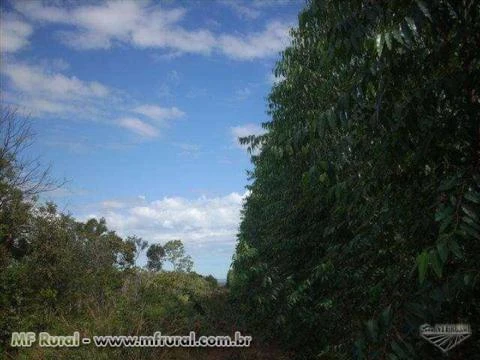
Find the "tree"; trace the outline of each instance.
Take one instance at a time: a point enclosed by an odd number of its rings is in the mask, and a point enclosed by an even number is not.
[[[25,198],[31,198],[43,192],[50,191],[56,189],[64,184],[52,179],[50,175],[50,166],[46,167],[42,165],[38,158],[26,158],[25,151],[32,145],[34,136],[29,119],[19,114],[17,108],[11,106],[1,105],[0,128],[0,181],[3,187],[7,186],[11,188],[21,189]],[[3,192],[0,197],[0,207],[5,206],[9,198]]]
[[[26,250],[22,257],[11,261],[0,273],[0,317],[5,320],[0,326],[0,345],[8,343],[11,332],[27,323],[31,326],[46,326],[52,318],[68,315],[73,316],[82,316],[86,310],[104,306],[112,292],[118,290],[128,275],[133,264],[133,248],[114,232],[108,229],[104,219],[91,219],[84,223],[77,221],[69,215],[60,213],[52,202],[44,205],[39,204],[29,213],[28,226],[23,236],[26,246]]]
[[[164,247],[159,244],[152,244],[149,248],[146,255],[147,255],[147,267],[149,270],[156,271],[161,271],[163,266],[163,262],[165,258],[166,252],[164,248]]]
[[[17,259],[24,255],[27,249],[25,236],[31,209],[37,197],[40,193],[53,190],[63,185],[63,183],[53,180],[50,175],[50,168],[42,166],[38,158],[26,158],[25,151],[32,145],[34,136],[28,119],[20,115],[15,107],[2,105],[0,120],[0,246],[0,265],[5,264],[10,256]]]
[[[435,349],[414,335],[421,324],[455,319],[460,322],[471,322],[480,317],[478,296],[474,294],[480,280],[478,265],[480,250],[480,100],[480,52],[479,48],[480,6],[479,2],[424,1],[322,1],[312,0],[300,15],[298,28],[292,31],[293,41],[275,68],[275,75],[282,80],[272,88],[268,105],[272,120],[264,124],[267,134],[242,139],[252,150],[251,192],[244,205],[233,267],[232,293],[244,304],[252,325],[283,339],[285,344],[306,358],[319,356],[378,359],[389,358],[433,358]],[[472,357],[480,351],[477,343],[463,343],[457,358]]]
[[[136,264],[139,257],[148,246],[148,241],[142,239],[142,238],[135,236],[131,236],[127,237],[126,242],[130,244],[134,249],[135,254],[134,259],[134,263]]]
[[[165,252],[166,260],[170,262],[173,267],[174,271],[183,272],[191,272],[193,265],[193,261],[189,255],[185,255],[185,251],[183,243],[179,240],[172,240],[165,243],[164,248]]]

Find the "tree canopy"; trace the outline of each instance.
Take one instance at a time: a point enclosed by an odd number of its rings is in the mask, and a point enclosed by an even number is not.
[[[268,105],[271,121],[265,123],[266,134],[241,139],[252,150],[251,193],[245,202],[229,285],[251,321],[272,337],[281,337],[286,345],[308,358],[320,355],[362,359],[400,359],[429,358],[437,350],[418,336],[418,328],[423,323],[465,322],[475,323],[479,320],[480,192],[480,3],[473,1],[328,1],[312,0],[299,16],[299,27],[292,31],[293,40],[276,66],[275,75],[279,80],[270,93]],[[479,353],[478,342],[467,342],[455,352],[460,360]]]

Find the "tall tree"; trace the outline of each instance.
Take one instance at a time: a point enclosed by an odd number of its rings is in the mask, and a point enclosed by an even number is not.
[[[142,238],[135,236],[131,236],[127,237],[126,242],[128,243],[135,249],[134,262],[136,264],[138,259],[148,246],[148,241],[142,239]]]
[[[32,145],[34,136],[29,119],[21,115],[15,107],[2,104],[0,118],[0,266],[5,265],[9,257],[19,258],[25,254],[26,250],[25,234],[30,212],[36,198],[40,193],[56,189],[64,183],[51,179],[49,166],[42,166],[38,158],[31,158],[26,155],[26,150]]]
[[[250,136],[242,140],[252,151],[251,193],[245,204],[233,265],[232,292],[245,304],[250,322],[284,339],[286,344],[309,359],[320,354],[372,359],[395,358],[431,358],[437,350],[416,335],[420,324],[450,321],[473,322],[480,317],[478,300],[480,241],[480,88],[480,3],[473,1],[327,1],[313,0],[300,15],[298,28],[292,32],[293,40],[274,71],[279,80],[269,96],[269,111],[273,119],[263,125],[268,132],[261,137]],[[452,356],[461,359],[479,353],[478,344],[465,342]]]
[[[174,270],[180,272],[190,272],[193,267],[193,262],[190,256],[185,254],[184,246],[181,240],[172,240],[165,243],[164,248],[165,252],[166,260],[170,262]]]
[[[151,244],[147,251],[147,265],[146,265],[148,269],[154,271],[158,271],[162,270],[163,266],[163,261],[164,263],[166,253],[164,247],[159,244]]]

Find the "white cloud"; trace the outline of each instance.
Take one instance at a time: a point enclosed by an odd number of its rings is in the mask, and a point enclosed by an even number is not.
[[[84,81],[74,76],[63,73],[57,70],[58,66],[46,61],[41,65],[32,65],[10,59],[3,64],[0,70],[8,81],[8,87],[4,87],[5,99],[22,107],[33,116],[52,114],[63,117],[70,116],[74,114],[78,117],[94,119],[106,109],[108,100],[111,100],[111,89],[97,81]]]
[[[215,44],[215,37],[207,30],[188,31],[179,27],[171,29],[155,28],[142,28],[133,32],[132,39],[133,44],[143,48],[161,48],[174,49],[181,52],[192,53],[198,53],[209,54],[214,46]]]
[[[68,68],[68,63],[58,61],[44,61],[42,65],[32,65],[12,60],[6,63],[0,70],[8,80],[8,87],[4,93],[4,100],[18,105],[25,109],[25,112],[33,116],[54,115],[61,118],[67,118],[74,117],[81,120],[94,120],[123,127],[145,138],[156,138],[159,134],[159,129],[165,121],[180,118],[186,114],[176,107],[165,108],[154,105],[143,105],[135,107],[125,94],[110,88],[96,81],[86,81],[64,73],[56,69],[63,68]],[[132,113],[140,114],[156,122],[153,125],[131,116]]]
[[[32,27],[28,24],[14,17],[10,14],[3,15],[0,18],[1,22],[0,31],[0,52],[15,52],[23,48],[29,44],[29,38],[33,31]]]
[[[58,38],[66,45],[75,49],[80,50],[107,49],[111,47],[111,42],[110,38],[101,34],[97,34],[93,32],[87,31],[80,31],[76,32],[70,31],[60,31],[56,33]]]
[[[143,48],[155,47],[178,50],[183,52],[200,53],[209,53],[213,46],[216,38],[207,30],[203,29],[193,30],[186,30],[178,25],[184,16],[186,11],[182,8],[172,9],[164,9],[145,1],[112,1],[96,5],[84,5],[66,9],[54,6],[46,6],[38,2],[23,2],[15,4],[16,9],[32,20],[45,23],[53,23],[69,25],[75,28],[70,30],[65,30],[59,33],[60,39],[67,45],[80,50],[85,49],[103,49],[110,48],[116,42],[130,43],[135,46]]]
[[[146,104],[135,108],[133,111],[137,113],[145,116],[151,119],[160,121],[176,119],[184,116],[186,114],[177,108],[178,107],[164,108],[159,106]]]
[[[59,102],[53,102],[45,99],[39,98],[33,98],[28,101],[28,109],[32,109],[34,111],[34,115],[47,113],[52,114],[64,113],[69,112],[69,105],[63,105]]]
[[[223,0],[225,1],[220,1],[220,3],[231,8],[240,18],[250,19],[254,19],[258,18],[261,14],[259,10],[241,3],[240,1],[236,0]]]
[[[2,70],[9,78],[15,88],[23,93],[30,94],[41,94],[58,98],[99,97],[103,97],[108,95],[109,91],[107,87],[97,82],[88,82],[82,81],[74,76],[67,76],[57,72],[47,72],[43,68],[20,63],[9,63]]]
[[[70,18],[69,14],[66,10],[59,7],[49,6],[43,6],[40,1],[36,2],[32,1],[15,2],[14,5],[16,10],[22,13],[26,16],[35,20],[45,22],[54,22],[59,23],[66,24],[70,23],[72,19]]]
[[[240,60],[249,60],[266,57],[277,54],[288,45],[289,39],[289,25],[278,22],[273,22],[268,24],[264,31],[243,36],[223,35],[219,38],[219,45],[224,53],[228,56]]]
[[[118,124],[123,127],[143,137],[151,138],[159,135],[158,130],[154,127],[136,118],[122,118],[118,120]]]
[[[187,11],[183,8],[167,9],[146,1],[132,1],[126,2],[114,1],[95,5],[83,5],[66,8],[45,5],[39,2],[21,2],[15,3],[16,9],[28,18],[40,24],[49,23],[64,25],[70,28],[56,32],[58,38],[66,45],[78,50],[101,49],[107,49],[119,43],[131,45],[138,48],[155,48],[164,50],[166,54],[158,56],[177,56],[183,53],[193,53],[207,55],[215,51],[238,60],[248,60],[276,55],[280,51],[289,43],[289,25],[278,21],[270,22],[263,31],[244,35],[220,34],[214,34],[210,30],[201,28],[193,29],[183,27],[181,23]],[[259,14],[257,10],[235,2],[226,3],[245,16],[253,18]]]
[[[105,217],[109,227],[123,235],[136,234],[151,242],[162,242],[173,239],[181,239],[187,244],[199,245],[219,242],[233,244],[237,233],[240,220],[240,212],[244,198],[249,194],[239,194],[235,192],[219,197],[209,197],[203,196],[194,200],[181,197],[166,197],[162,199],[141,204],[126,205],[126,203],[117,204],[117,201],[108,200],[103,202],[100,209],[89,215],[97,217]]]

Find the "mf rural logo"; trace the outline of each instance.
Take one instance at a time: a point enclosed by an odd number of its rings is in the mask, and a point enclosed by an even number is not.
[[[439,324],[432,326],[428,324],[423,324],[425,325],[420,326],[420,334],[423,338],[431,343],[445,353],[447,352],[471,336],[471,328],[469,324]]]

